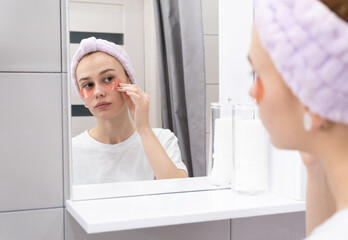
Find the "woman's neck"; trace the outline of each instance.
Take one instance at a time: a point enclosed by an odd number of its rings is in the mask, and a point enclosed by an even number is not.
[[[124,112],[115,117],[111,119],[98,119],[97,126],[90,130],[89,131],[90,136],[96,140],[103,143],[108,144],[116,144],[124,141],[130,137],[135,131],[135,129],[131,122],[130,118],[127,111]]]
[[[342,126],[335,129],[326,137],[326,141],[321,144],[322,146],[318,154],[320,157],[325,170],[326,175],[328,183],[336,204],[337,210],[340,210],[348,208],[348,126]]]

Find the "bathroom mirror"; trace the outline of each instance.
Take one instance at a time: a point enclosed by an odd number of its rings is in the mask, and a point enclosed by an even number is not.
[[[81,40],[92,36],[113,42],[125,49],[129,56],[135,71],[137,85],[149,95],[151,100],[149,115],[151,128],[162,128],[161,113],[161,102],[158,63],[158,45],[156,41],[155,15],[152,0],[67,0],[68,12],[68,24],[69,46],[68,50],[69,64],[69,71],[72,58],[78,47]],[[211,184],[205,176],[205,172],[198,177],[192,178],[155,180],[123,181],[89,182],[87,183],[76,181],[76,172],[81,172],[81,162],[77,163],[73,153],[70,162],[71,196],[72,200],[89,199],[166,193],[171,192],[192,191],[225,188],[230,186],[218,186]],[[96,126],[97,120],[86,107],[71,81],[69,72],[71,116],[71,137],[73,138],[83,133],[88,134],[87,130]],[[89,166],[85,174],[94,174],[99,169]],[[206,109],[204,108],[195,110],[205,113]],[[202,144],[207,144],[203,134]],[[198,121],[205,122],[204,116]],[[202,159],[205,163],[205,153],[204,153]],[[91,141],[97,141],[90,136]],[[203,70],[198,74],[205,74]],[[103,162],[102,158],[97,161]]]

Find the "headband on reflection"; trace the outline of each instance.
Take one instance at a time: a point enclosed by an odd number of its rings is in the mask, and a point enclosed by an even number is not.
[[[74,86],[79,96],[83,99],[80,94],[81,92],[78,85],[76,78],[76,69],[78,64],[83,57],[90,53],[97,52],[103,52],[115,58],[120,62],[129,78],[131,83],[134,84],[136,83],[135,77],[135,73],[128,55],[126,51],[123,48],[116,44],[102,39],[96,39],[95,37],[91,37],[82,40],[78,48],[75,53],[71,62],[71,79]]]

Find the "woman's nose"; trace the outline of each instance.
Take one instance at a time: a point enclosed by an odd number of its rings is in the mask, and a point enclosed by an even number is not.
[[[105,87],[101,84],[96,84],[95,87],[94,96],[97,97],[104,97],[105,95]]]

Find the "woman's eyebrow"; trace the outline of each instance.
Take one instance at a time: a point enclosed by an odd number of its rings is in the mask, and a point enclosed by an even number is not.
[[[107,69],[102,71],[101,71],[99,75],[102,75],[106,73],[107,72],[111,71],[115,71],[115,69]]]
[[[90,79],[89,77],[85,77],[78,80],[80,81],[78,82],[82,81],[86,81]]]
[[[109,68],[111,69],[106,69],[100,72],[99,75],[102,75],[106,73],[107,72],[111,71],[115,71],[115,69],[113,69]],[[84,77],[78,80],[80,81],[78,82],[82,81],[86,81],[90,79],[90,77]]]

